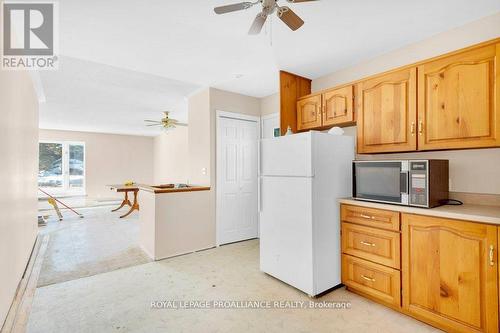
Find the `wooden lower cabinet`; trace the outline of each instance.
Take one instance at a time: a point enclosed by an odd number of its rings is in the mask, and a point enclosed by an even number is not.
[[[389,231],[347,223],[342,223],[342,252],[351,255],[397,269],[400,269],[400,234],[397,232]]]
[[[391,307],[399,308],[401,305],[400,301],[401,299],[400,292],[401,288],[400,271],[378,264],[348,255],[342,254],[342,279],[344,284],[367,296],[385,304]]]
[[[400,231],[400,223],[399,212],[363,207],[351,205],[341,205],[341,221],[369,226],[375,228],[397,231]]]
[[[500,260],[498,253],[500,237],[500,227],[474,222],[441,218],[342,204],[341,209],[342,229],[342,282],[352,291],[448,332],[472,332],[499,333],[499,291],[500,279],[498,267]]]
[[[402,214],[402,250],[403,308],[405,312],[421,320],[451,332],[498,332],[498,277],[497,246],[497,227],[483,224],[408,214]]]

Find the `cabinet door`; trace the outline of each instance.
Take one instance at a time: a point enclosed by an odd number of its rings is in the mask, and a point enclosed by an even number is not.
[[[321,114],[321,95],[315,95],[299,100],[297,103],[297,128],[299,131],[321,127],[322,123]]]
[[[415,124],[416,120],[416,68],[410,68],[391,73],[361,82],[357,86],[357,108],[358,114],[357,118],[358,128],[357,132],[358,142],[358,153],[373,153],[407,151],[416,150]]]
[[[352,122],[354,121],[353,99],[354,95],[354,86],[348,86],[342,88],[331,90],[323,94],[323,126],[329,126]]]
[[[408,214],[402,214],[402,265],[403,287],[403,304],[405,311],[422,320],[431,323],[448,331],[459,332],[498,332],[498,268],[496,259],[497,251],[497,227],[489,225]]]
[[[466,148],[500,146],[500,113],[498,105],[500,96],[500,86],[498,80],[500,73],[498,58],[500,51],[500,43],[457,54],[424,64],[418,67],[418,79],[419,83],[418,92],[419,99],[418,104],[419,109],[418,114],[418,150]]]

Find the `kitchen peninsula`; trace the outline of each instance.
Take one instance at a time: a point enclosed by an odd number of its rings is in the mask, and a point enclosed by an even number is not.
[[[139,184],[141,200],[140,221],[140,245],[151,259],[158,260],[213,247],[215,230],[206,217],[210,215],[210,187],[196,186],[179,187],[172,184],[154,186]]]

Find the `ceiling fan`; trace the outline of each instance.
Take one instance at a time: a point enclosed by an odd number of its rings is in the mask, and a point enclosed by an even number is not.
[[[261,31],[266,21],[267,17],[276,12],[277,16],[292,30],[295,31],[301,27],[305,22],[287,6],[278,6],[278,0],[258,0],[254,2],[242,2],[223,6],[215,7],[214,10],[216,14],[222,14],[247,9],[261,3],[262,7],[262,11],[258,13],[248,33],[251,35],[259,34]],[[315,1],[319,0],[285,0],[290,3],[298,3]]]
[[[150,127],[153,126],[162,126],[162,128],[167,129],[172,129],[178,126],[188,126],[188,124],[178,122],[178,120],[169,118],[169,115],[170,111],[164,111],[164,116],[161,120],[157,121],[153,120],[144,120],[147,124],[146,126]]]

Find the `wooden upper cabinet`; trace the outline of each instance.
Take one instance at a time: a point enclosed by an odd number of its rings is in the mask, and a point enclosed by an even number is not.
[[[297,103],[297,131],[306,130],[321,127],[322,125],[321,109],[322,103],[321,95],[313,95],[299,100]]]
[[[469,148],[500,146],[500,109],[498,105],[500,97],[500,71],[498,58],[500,54],[500,44],[494,44],[458,53],[426,63],[418,67],[418,132],[418,150]]]
[[[322,126],[328,126],[352,122],[354,121],[353,99],[354,95],[354,86],[350,85],[342,88],[330,90],[324,93],[323,92]]]
[[[393,72],[357,83],[357,125],[358,153],[368,153],[395,152],[416,150],[416,143],[415,123],[417,116],[416,86],[417,82],[416,67]]]
[[[402,251],[403,303],[404,310],[416,317],[450,332],[498,332],[498,298],[497,227],[483,224],[408,214],[402,214]]]

